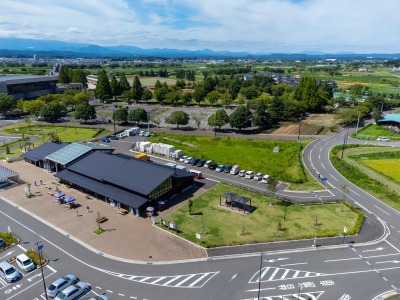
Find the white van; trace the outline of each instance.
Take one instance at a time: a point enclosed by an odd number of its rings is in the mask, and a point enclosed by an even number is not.
[[[195,179],[199,179],[203,178],[202,175],[203,174],[199,171],[191,169],[190,171],[189,169],[189,173],[193,174],[193,175]]]
[[[23,271],[28,272],[33,270],[36,269],[36,266],[30,258],[25,254],[21,254],[16,257],[16,262],[17,264]]]
[[[231,170],[230,173],[230,174],[235,175],[237,175],[239,173],[240,169],[239,165],[234,165]]]
[[[245,173],[245,178],[247,179],[251,179],[255,176],[254,175],[253,171],[250,171],[250,170]]]
[[[261,180],[262,183],[268,183],[269,175],[264,175]]]

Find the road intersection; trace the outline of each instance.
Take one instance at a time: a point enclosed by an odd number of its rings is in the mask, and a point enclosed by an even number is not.
[[[84,299],[91,295],[105,293],[112,299],[145,299],[149,300],[168,299],[328,299],[348,300],[353,299],[373,299],[380,294],[400,288],[400,221],[398,212],[357,187],[345,179],[334,169],[329,160],[329,148],[342,142],[346,132],[343,131],[335,136],[317,140],[309,145],[304,152],[304,161],[311,174],[317,178],[319,173],[328,178],[326,183],[327,191],[310,193],[295,193],[290,195],[298,197],[318,199],[343,198],[342,184],[349,185],[348,199],[366,213],[366,223],[371,222],[370,229],[377,227],[376,232],[372,232],[369,244],[364,241],[351,243],[334,237],[336,245],[325,246],[323,241],[318,241],[318,247],[313,247],[313,240],[301,241],[297,244],[288,242],[283,249],[276,249],[273,244],[263,244],[248,254],[225,256],[211,255],[208,259],[183,263],[153,264],[134,264],[123,260],[111,259],[93,251],[78,243],[72,238],[42,223],[33,216],[28,215],[19,208],[2,201],[0,212],[0,228],[11,226],[23,242],[20,246],[27,249],[32,247],[40,239],[45,245],[44,253],[50,262],[44,269],[47,284],[65,274],[73,273],[91,285],[92,291]],[[37,270],[32,273],[26,274],[22,280],[14,284],[6,284],[0,281],[0,298],[5,300],[16,299],[44,299],[43,287]],[[0,256],[14,256],[23,251],[20,247],[14,247]]]

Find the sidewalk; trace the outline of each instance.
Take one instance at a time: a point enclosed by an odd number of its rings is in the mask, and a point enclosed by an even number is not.
[[[75,198],[79,208],[70,210],[63,205],[55,204],[55,198],[48,193],[55,193],[56,179],[52,174],[43,169],[38,168],[22,161],[9,164],[0,161],[0,164],[20,173],[20,179],[31,183],[31,193],[41,195],[28,199],[24,195],[25,184],[1,191],[1,195],[14,203],[51,223],[55,227],[60,228],[75,238],[105,254],[131,260],[146,261],[151,254],[153,261],[166,261],[202,258],[206,257],[206,251],[201,248],[165,232],[153,226],[150,218],[144,218],[131,215],[121,215],[116,212],[116,208],[105,202],[94,199],[90,200],[86,199],[84,194],[77,190],[61,185],[57,188],[67,197],[71,196]],[[93,233],[97,226],[97,212],[109,219],[100,226],[107,232],[98,236]],[[190,189],[183,196],[188,199],[203,191],[201,189]],[[164,216],[173,207],[161,213],[157,218]],[[35,179],[38,186],[34,186]],[[40,186],[39,180],[44,184]],[[85,209],[89,206],[89,212]]]

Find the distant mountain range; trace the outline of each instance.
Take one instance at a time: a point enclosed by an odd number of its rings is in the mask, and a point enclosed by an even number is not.
[[[35,54],[46,57],[143,57],[178,58],[212,58],[216,59],[239,58],[291,59],[289,60],[303,59],[325,59],[329,58],[346,59],[391,59],[400,58],[400,54],[381,54],[377,53],[367,54],[361,54],[349,52],[343,52],[332,54],[321,52],[313,51],[297,53],[255,53],[243,52],[215,51],[207,49],[191,51],[192,50],[164,49],[159,48],[145,49],[133,46],[120,45],[116,46],[100,46],[92,44],[67,42],[55,40],[41,40],[13,38],[0,38],[0,55],[11,56],[31,56]]]

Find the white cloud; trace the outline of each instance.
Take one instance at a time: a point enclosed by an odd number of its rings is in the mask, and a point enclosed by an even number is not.
[[[398,15],[400,8],[400,0],[386,0],[382,3],[375,0],[234,0],[178,0],[65,0],[1,0],[2,13],[0,17],[0,36],[9,36],[29,38],[52,38],[69,41],[95,43],[101,45],[113,45],[122,44],[150,48],[156,47],[165,48],[196,49],[208,48],[218,50],[265,52],[319,50],[329,52],[347,51],[362,52],[400,52],[400,48],[396,38],[400,22]]]
[[[67,29],[66,32],[75,33],[82,33],[82,30],[78,28],[74,27],[71,27]]]

